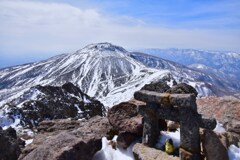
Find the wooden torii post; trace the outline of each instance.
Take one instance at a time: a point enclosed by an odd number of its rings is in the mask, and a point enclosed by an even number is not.
[[[165,119],[175,121],[180,123],[180,156],[181,160],[185,159],[182,153],[182,149],[192,154],[191,160],[196,160],[200,159],[200,142],[199,127],[204,128],[212,130],[216,127],[216,119],[207,119],[202,117],[202,115],[198,114],[197,110],[196,97],[192,94],[177,94],[159,93],[151,91],[141,90],[134,93],[134,98],[141,101],[146,102],[146,106],[139,106],[139,113],[144,116],[143,138],[142,143],[150,147],[153,147],[157,141],[160,133],[158,126],[158,119]]]

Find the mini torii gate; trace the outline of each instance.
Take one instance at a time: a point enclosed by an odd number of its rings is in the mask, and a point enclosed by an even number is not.
[[[144,116],[143,138],[142,143],[152,148],[155,145],[160,134],[160,131],[158,125],[159,119],[165,119],[175,121],[180,123],[180,156],[181,160],[185,160],[183,150],[190,152],[192,155],[191,160],[196,160],[200,159],[200,141],[199,128],[205,128],[211,130],[216,127],[216,119],[206,119],[201,116],[203,115],[198,114],[197,110],[196,97],[192,94],[177,94],[159,93],[151,91],[141,90],[134,93],[134,98],[141,101],[146,102],[146,106],[139,106],[139,113]]]

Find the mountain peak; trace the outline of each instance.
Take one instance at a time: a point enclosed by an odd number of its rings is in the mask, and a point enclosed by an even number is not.
[[[96,43],[88,45],[82,49],[76,52],[79,53],[86,53],[90,54],[92,53],[105,56],[111,56],[121,53],[119,54],[123,54],[127,53],[127,50],[126,50],[122,47],[115,45],[112,44],[107,42],[102,42],[104,43]]]

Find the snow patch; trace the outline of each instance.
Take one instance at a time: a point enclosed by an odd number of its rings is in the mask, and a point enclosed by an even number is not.
[[[84,103],[91,103],[91,101],[90,100],[85,97],[87,96],[83,96],[83,99]]]
[[[228,152],[229,160],[240,160],[240,148],[239,148],[234,145],[230,145],[228,149]]]
[[[106,137],[103,137],[102,140],[102,149],[96,153],[94,157],[93,156],[93,160],[134,160],[134,156],[132,150],[133,146],[137,143],[135,142],[134,142],[126,149],[122,149],[124,148],[117,147],[116,150],[111,147],[113,146],[109,145],[110,140],[109,142]],[[114,136],[113,140],[111,140],[116,142],[117,136]]]
[[[21,138],[24,142],[25,140],[25,147],[33,142],[33,139],[30,139],[26,140],[22,138]]]
[[[222,124],[217,121],[217,124],[214,130],[212,130],[218,133],[222,133],[226,132],[225,128],[223,126],[223,124]]]

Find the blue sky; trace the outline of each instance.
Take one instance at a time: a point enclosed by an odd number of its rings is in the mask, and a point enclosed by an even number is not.
[[[108,42],[122,46],[128,49],[147,48],[190,48],[212,50],[230,50],[240,52],[240,0],[139,0],[40,0],[0,0],[0,67],[4,67],[44,59],[62,53],[70,53],[82,48],[89,43]]]

